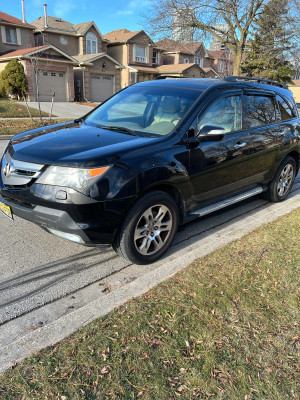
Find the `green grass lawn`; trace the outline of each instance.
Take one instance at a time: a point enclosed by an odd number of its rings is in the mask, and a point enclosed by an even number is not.
[[[19,120],[15,119],[17,120],[0,120],[0,136],[3,135],[14,135],[24,131],[51,124],[70,121],[68,120],[70,119],[57,119],[53,120],[53,118],[50,123],[49,123],[48,119],[43,119],[42,123],[38,120],[33,121],[29,120]]]
[[[19,103],[13,100],[6,99],[2,98],[0,98],[0,117],[3,118],[21,118],[25,117],[26,118],[30,118],[26,105],[19,104]],[[32,117],[39,117],[39,111],[36,109],[29,107]],[[47,117],[49,113],[42,112],[42,116],[43,116]]]
[[[300,256],[299,244],[300,208],[290,214],[260,228],[252,233],[193,263],[175,276],[137,299],[132,300],[105,316],[91,323],[60,343],[32,356],[0,377],[0,399],[61,399],[65,400],[140,399],[166,400],[179,398],[187,399],[266,400],[285,400],[299,399],[299,311],[299,278]]]

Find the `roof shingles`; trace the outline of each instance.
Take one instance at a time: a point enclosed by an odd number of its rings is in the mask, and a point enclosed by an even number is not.
[[[123,28],[124,29],[120,29],[112,31],[104,35],[105,38],[107,39],[111,42],[126,42],[131,39],[139,33],[143,31],[142,30],[136,31],[133,32]]]
[[[10,24],[19,25],[28,28],[34,29],[34,26],[31,25],[27,23],[23,23],[22,20],[19,19],[5,13],[1,11],[0,12],[0,23],[6,23]]]

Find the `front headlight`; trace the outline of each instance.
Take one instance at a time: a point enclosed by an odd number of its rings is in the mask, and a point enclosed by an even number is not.
[[[78,191],[83,192],[90,186],[106,172],[111,168],[110,166],[100,167],[101,168],[87,169],[74,168],[55,166],[49,166],[46,170],[37,181],[37,183],[42,184],[50,185],[61,186],[72,188]]]

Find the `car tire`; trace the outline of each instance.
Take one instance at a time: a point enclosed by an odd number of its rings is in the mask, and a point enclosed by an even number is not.
[[[172,197],[168,194],[162,191],[153,191],[147,193],[137,200],[130,210],[125,218],[113,247],[119,254],[129,261],[136,264],[148,264],[153,262],[159,258],[169,248],[177,230],[178,224],[178,208]]]
[[[289,194],[292,188],[295,179],[296,173],[296,163],[293,157],[287,156],[282,162],[277,170],[275,175],[268,188],[264,195],[267,200],[274,202],[280,202],[285,200]]]

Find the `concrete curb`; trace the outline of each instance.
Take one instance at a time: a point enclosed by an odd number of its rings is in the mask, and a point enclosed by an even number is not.
[[[9,140],[15,135],[0,135],[0,140]]]
[[[201,235],[192,238],[186,243],[178,245],[176,253],[168,256],[163,264],[157,268],[103,297],[95,300],[78,309],[73,311],[46,325],[29,332],[9,345],[1,349],[0,360],[0,371],[3,371],[32,354],[48,346],[53,345],[95,319],[103,316],[129,300],[145,293],[151,288],[155,286],[174,275],[196,259],[204,256],[251,232],[264,224],[272,221],[300,207],[300,194],[298,189],[292,197],[283,203],[268,204],[258,211],[254,211],[251,215],[243,216],[232,222],[226,223],[224,228],[213,228],[209,234],[201,239]],[[47,311],[47,305],[42,307]]]

